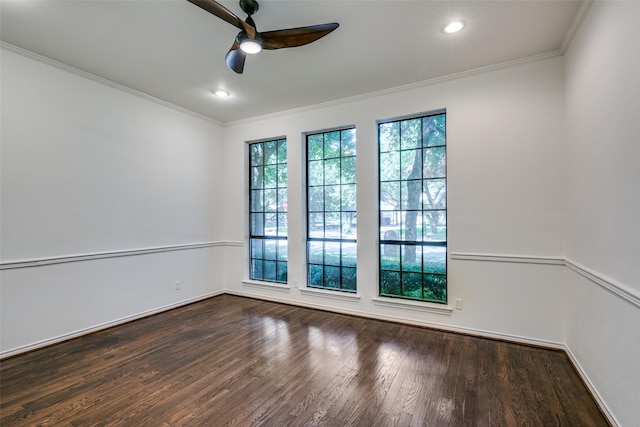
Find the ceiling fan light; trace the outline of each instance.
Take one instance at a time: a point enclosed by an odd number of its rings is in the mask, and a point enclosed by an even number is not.
[[[239,46],[242,51],[247,54],[254,54],[259,53],[262,49],[262,38],[259,33],[256,33],[254,38],[250,38],[245,31],[241,31],[236,37],[236,42]]]
[[[244,52],[248,54],[254,54],[259,53],[262,49],[262,47],[260,43],[256,40],[246,39],[240,43],[240,49]]]

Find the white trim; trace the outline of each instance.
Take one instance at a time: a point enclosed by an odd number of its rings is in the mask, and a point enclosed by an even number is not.
[[[12,356],[45,347],[71,339],[86,335],[126,323],[176,308],[223,294],[225,290],[221,290],[210,293],[152,309],[93,326],[85,328],[79,330],[54,337],[23,346],[0,352],[0,359]]]
[[[450,315],[453,310],[452,306],[410,300],[395,298],[373,297],[372,300],[375,305],[386,307],[406,309],[423,312],[446,315]]]
[[[420,88],[463,78],[495,71],[560,56],[564,53],[559,50],[555,50],[548,52],[491,65],[421,81],[368,93],[307,106],[267,114],[223,123],[222,127],[227,127],[247,124],[263,120],[267,120],[295,114],[313,111],[324,108],[334,107],[342,104],[355,102],[392,94],[415,90]]]
[[[222,122],[212,118],[150,95],[145,93],[96,75],[33,52],[0,40],[0,46],[20,55],[24,56],[55,67],[74,74],[102,84],[121,91],[172,109],[191,116],[220,126],[225,126]]]
[[[213,118],[193,111],[126,86],[44,56],[0,40],[0,47],[80,76],[169,108],[222,127],[236,126],[263,120],[281,117],[292,114],[310,111],[373,98],[385,95],[403,92],[471,76],[481,74],[563,55],[564,51],[560,49],[491,65],[408,84],[359,95],[321,103],[233,121],[222,122]],[[588,11],[589,6],[580,9],[579,14],[583,14],[581,19],[575,23],[576,30],[573,30],[574,22],[561,47],[565,48],[584,17]]]
[[[596,284],[622,298],[640,308],[640,294],[639,292],[600,273],[584,266],[566,257],[565,261],[565,265],[570,269]]]
[[[525,256],[509,254],[490,254],[458,252],[451,252],[449,257],[453,260],[514,263],[537,264],[564,266],[577,273],[608,291],[614,294],[640,308],[640,292],[637,291],[605,275],[580,264],[568,258],[564,257]]]
[[[530,264],[559,265],[561,266],[565,264],[565,260],[561,257],[526,256],[509,254],[493,254],[475,253],[455,252],[451,252],[450,257],[454,260],[479,261],[498,262],[523,263]]]
[[[334,313],[355,316],[375,320],[379,320],[415,326],[426,327],[439,330],[459,333],[481,337],[543,347],[560,350],[564,350],[565,346],[563,343],[513,335],[499,333],[477,329],[455,326],[422,320],[418,320],[397,316],[384,315],[377,313],[371,313],[358,310],[340,308],[333,306],[329,306],[267,295],[261,295],[253,294],[241,291],[227,289],[225,293],[231,295],[239,296],[302,307],[320,310]]]
[[[578,11],[574,17],[564,38],[561,44],[560,52],[564,55],[573,38],[578,31],[589,11],[595,0],[583,0],[580,4]]]
[[[233,247],[244,247],[244,242],[240,241],[224,241],[224,246]]]
[[[262,300],[342,314],[415,326],[426,327],[439,330],[459,333],[492,339],[505,340],[516,343],[539,346],[553,349],[566,350],[566,345],[561,343],[514,335],[493,332],[479,329],[448,325],[435,322],[411,319],[398,316],[383,315],[378,313],[374,314],[358,310],[346,309],[284,298],[257,294],[227,289],[206,294],[128,316],[108,322],[27,345],[1,352],[0,359],[37,349],[119,325],[206,299],[221,295],[226,294]]]
[[[453,332],[463,333],[468,335],[516,343],[558,350],[564,350],[564,344],[559,342],[540,339],[490,331],[486,331],[481,329],[462,327],[458,326],[454,327],[449,327],[447,324],[440,327],[434,324],[434,328],[446,330]]]
[[[290,286],[286,284],[281,284],[270,282],[259,281],[253,280],[248,280],[246,279],[242,281],[243,286],[256,288],[273,290],[283,292],[290,292]]]
[[[216,247],[227,246],[227,242],[221,241],[207,242],[185,244],[171,245],[152,247],[111,251],[55,256],[18,260],[0,261],[0,270],[5,270],[21,268],[30,268],[57,264],[95,260],[122,257],[135,256],[183,250],[190,250]]]
[[[591,381],[585,370],[582,367],[578,360],[573,353],[568,345],[564,345],[563,349],[570,361],[589,390],[599,408],[613,427],[618,427],[620,424],[613,413],[608,406]]]
[[[357,294],[350,293],[338,291],[334,291],[321,289],[317,289],[308,287],[304,287],[299,289],[301,294],[305,295],[330,299],[348,301],[353,302],[357,302],[360,300],[360,296]]]

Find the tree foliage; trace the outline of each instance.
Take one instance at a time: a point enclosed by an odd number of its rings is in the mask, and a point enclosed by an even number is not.
[[[446,227],[445,217],[442,212],[446,207],[446,185],[445,114],[434,116],[384,123],[379,126],[380,150],[380,195],[381,209],[390,213],[401,228],[400,239],[410,241],[430,240],[423,230],[426,224],[431,235],[438,235],[441,228]]]
[[[380,194],[381,226],[388,226],[383,239],[399,242],[393,245],[385,244],[381,254],[381,293],[385,294],[438,301],[446,300],[446,256],[432,255],[439,251],[423,251],[421,245],[428,241],[446,242],[446,114],[428,116],[379,124],[380,162]]]
[[[249,144],[250,172],[250,271],[251,279],[281,282],[287,282],[287,162],[287,149],[285,140],[275,140]]]
[[[356,249],[355,241],[356,237],[356,141],[355,128],[313,134],[307,136],[307,198],[308,220],[308,280],[309,286],[342,290],[354,292],[356,285],[356,271],[355,267]]]
[[[330,232],[334,237],[346,237],[355,239],[356,181],[355,144],[355,129],[348,129],[311,135],[307,136],[307,157],[308,161],[307,180],[308,186],[307,196],[309,231],[311,237],[327,237],[326,233]]]

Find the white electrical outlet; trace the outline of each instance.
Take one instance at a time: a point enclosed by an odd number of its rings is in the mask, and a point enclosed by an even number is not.
[[[180,281],[176,281],[175,284],[175,290],[180,290],[181,283]]]
[[[463,306],[463,300],[458,298],[456,299],[455,300],[455,309],[460,310],[462,310]]]

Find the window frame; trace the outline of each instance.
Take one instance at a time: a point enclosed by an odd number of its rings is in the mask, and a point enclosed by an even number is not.
[[[354,205],[352,210],[343,210],[342,199],[342,192],[340,196],[340,207],[338,211],[327,211],[325,203],[326,199],[325,192],[326,186],[336,186],[336,184],[326,184],[323,168],[323,184],[310,184],[310,162],[322,161],[325,168],[324,161],[339,159],[339,176],[342,177],[343,173],[342,165],[345,158],[352,158],[354,175],[352,183],[343,183],[341,177],[338,181],[338,186],[353,185],[355,194],[357,195],[357,179],[356,172],[357,144],[356,127],[353,125],[316,131],[307,132],[303,134],[303,138],[305,157],[305,195],[306,217],[306,237],[305,241],[306,251],[306,265],[305,269],[307,289],[333,291],[351,294],[356,294],[357,290],[357,230],[354,239],[342,237],[343,214],[347,213],[353,217],[357,218],[356,202],[354,196]],[[327,212],[340,215],[340,238],[326,238],[326,231],[327,227],[325,220]],[[335,132],[340,132],[340,146],[338,150],[339,154],[337,157],[325,157],[325,136]],[[323,154],[321,159],[310,159],[310,137],[322,135],[323,139]],[[323,187],[323,210],[310,210],[310,188],[316,188]],[[311,236],[311,229],[310,218],[311,214],[323,214],[323,237]],[[327,264],[326,249],[326,243],[340,244],[339,264]],[[342,133],[346,131],[353,131],[353,155],[343,156],[343,150]],[[339,287],[328,286],[325,271],[327,267],[339,269]],[[323,286],[314,286],[310,279],[312,266],[322,266],[322,280]],[[311,262],[311,245],[322,241],[322,263]],[[344,264],[343,247],[344,243],[352,245],[354,252],[354,266]],[[343,287],[345,271],[353,273],[352,287]]]
[[[247,142],[248,180],[247,192],[248,204],[248,274],[249,280],[278,284],[288,284],[288,208],[286,204],[288,200],[288,152],[287,141],[285,137],[276,137],[267,139]],[[253,175],[255,166],[262,167],[275,167],[275,187],[265,187],[264,176],[260,187],[254,187]],[[264,195],[268,191],[274,191],[276,198],[276,210],[267,210]],[[270,143],[276,143],[275,155],[276,155],[275,163],[269,163],[265,151],[265,146]],[[275,215],[275,234],[266,234],[267,215]],[[252,147],[262,144],[262,158],[261,163],[255,165]],[[254,215],[262,215],[262,234],[254,234]],[[263,199],[261,203],[262,210],[254,210],[254,191],[261,191]],[[274,259],[266,258],[267,243],[274,246]],[[267,262],[274,262],[275,276],[267,275]],[[261,274],[259,278],[255,273],[254,266],[254,261],[261,261]],[[262,257],[255,256],[254,243],[259,241],[261,245],[260,253]],[[286,215],[284,233],[280,224],[282,214]],[[285,209],[281,208],[280,197],[281,192],[284,192]],[[278,168],[284,168],[284,182],[282,184]],[[284,159],[281,159],[281,145],[284,145]],[[281,253],[281,244],[284,240],[285,244],[284,254]]]
[[[448,304],[449,295],[448,288],[449,283],[448,248],[448,211],[447,196],[448,186],[447,113],[445,108],[431,111],[377,121],[378,155],[378,266],[378,296],[422,303]],[[444,144],[438,145],[424,145],[422,124],[421,122],[420,147],[415,149],[420,151],[422,166],[419,179],[423,184],[427,181],[444,180],[444,208],[424,209],[424,202],[420,202],[420,209],[407,209],[403,208],[402,188],[403,184],[414,179],[406,179],[402,177],[402,152],[411,150],[402,148],[402,141],[400,136],[399,158],[398,163],[400,168],[397,180],[391,180],[383,181],[383,176],[381,154],[386,153],[381,151],[381,125],[391,123],[400,123],[404,121],[429,118],[440,115],[444,115]],[[403,273],[414,273],[409,270],[403,270],[403,250],[405,246],[422,247],[444,247],[444,274],[433,272],[425,271],[425,259],[421,250],[420,290],[422,294],[420,298],[403,295],[402,283],[403,279]],[[403,212],[413,211],[417,212],[423,223],[421,241],[416,234],[414,241],[404,238],[401,225],[396,239],[383,238],[383,215],[391,213],[402,217]],[[443,240],[424,240],[424,215],[429,212],[444,212],[445,235]],[[424,155],[427,149],[444,147],[444,176],[432,177],[425,177]],[[400,209],[382,210],[383,196],[383,182],[398,182]],[[439,276],[444,278],[444,299],[425,298],[425,275]],[[383,292],[383,271],[398,273],[399,286],[398,294],[387,293]],[[396,246],[398,250],[398,260],[397,269],[383,268],[383,251],[386,245]],[[424,195],[424,186],[422,192]]]

